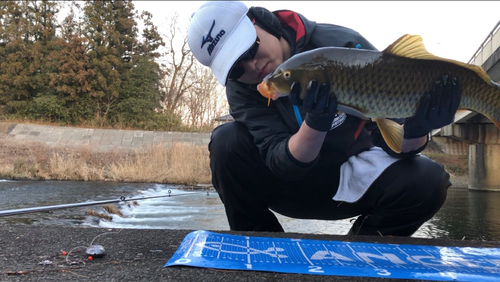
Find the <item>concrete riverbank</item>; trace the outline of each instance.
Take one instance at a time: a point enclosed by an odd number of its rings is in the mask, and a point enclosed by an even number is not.
[[[20,142],[27,141],[39,142],[51,146],[80,147],[86,146],[91,149],[99,151],[120,150],[124,149],[127,150],[146,149],[157,144],[163,144],[167,145],[175,143],[183,143],[201,146],[207,146],[210,139],[210,133],[173,132],[169,132],[138,130],[125,130],[103,129],[84,128],[51,126],[31,124],[0,123],[0,138],[5,138],[15,140]]]

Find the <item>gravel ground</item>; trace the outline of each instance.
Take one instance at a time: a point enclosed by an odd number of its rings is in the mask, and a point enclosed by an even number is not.
[[[133,229],[111,230],[100,228],[84,228],[78,227],[3,225],[0,229],[0,281],[164,281],[347,281],[383,281],[377,278],[290,274],[271,272],[247,271],[236,271],[176,266],[164,268],[163,266],[175,252],[186,235],[193,230],[169,230]],[[224,231],[220,233],[265,237],[276,237],[380,243],[447,246],[500,247],[500,242],[474,241],[466,241],[396,237],[356,236],[318,235],[290,233],[242,232]],[[104,246],[107,254],[102,258],[96,258],[91,261],[87,260],[83,249],[73,249],[79,246],[88,246],[95,237],[94,243]],[[62,251],[70,252],[73,248],[69,262],[62,255]],[[389,281],[415,281],[417,280],[392,279]]]

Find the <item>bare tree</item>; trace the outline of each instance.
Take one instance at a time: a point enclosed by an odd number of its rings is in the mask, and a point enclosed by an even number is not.
[[[194,83],[192,87],[183,100],[183,105],[186,113],[184,121],[192,128],[214,127],[215,123],[215,118],[228,112],[227,100],[224,91],[210,70],[210,69],[197,63],[193,69],[195,70],[193,79]]]
[[[166,59],[168,60],[165,71],[165,76],[162,83],[162,91],[161,104],[164,110],[174,113],[178,113],[179,104],[186,93],[193,85],[193,81],[188,79],[195,61],[194,57],[190,51],[187,42],[187,36],[184,36],[182,31],[177,26],[178,18],[178,14],[176,14],[170,18],[170,24],[168,30],[168,34],[161,34],[166,37],[167,46]],[[178,47],[178,42],[181,38],[180,47]]]

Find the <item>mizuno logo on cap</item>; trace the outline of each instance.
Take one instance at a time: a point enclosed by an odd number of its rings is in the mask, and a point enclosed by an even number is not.
[[[215,24],[215,20],[214,20],[210,29],[205,39],[205,36],[203,36],[202,43],[200,48],[203,48],[204,44],[210,42],[212,43],[209,45],[207,50],[209,55],[211,55],[215,47],[219,41],[221,37],[225,34],[225,31],[223,30],[220,31],[215,38],[215,40],[211,35],[211,33],[213,29]]]
[[[215,20],[213,20],[213,23],[208,33],[206,39],[203,35],[203,38],[202,43],[200,48],[203,48],[204,44],[208,42],[212,42],[213,40],[212,35],[211,37],[211,33],[215,24]]]

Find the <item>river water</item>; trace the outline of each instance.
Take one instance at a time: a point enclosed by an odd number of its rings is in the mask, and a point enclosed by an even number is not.
[[[229,229],[222,204],[216,192],[212,189],[187,190],[175,185],[140,183],[92,182],[56,181],[16,181],[0,180],[0,211],[34,207],[119,199],[123,195],[126,199],[144,197],[159,196],[163,197],[116,203],[112,204],[124,215],[105,212],[101,205],[62,209],[51,211],[0,217],[0,226],[7,224],[50,225],[74,225],[113,228],[174,229],[199,229],[221,231]],[[500,192],[490,192],[470,191],[464,188],[449,188],[447,201],[442,209],[416,232],[412,237],[469,240],[487,240],[500,241]],[[286,232],[345,235],[350,228],[352,219],[333,221],[294,219],[277,215]],[[100,218],[94,215],[88,215],[87,210],[112,216],[112,220]]]

